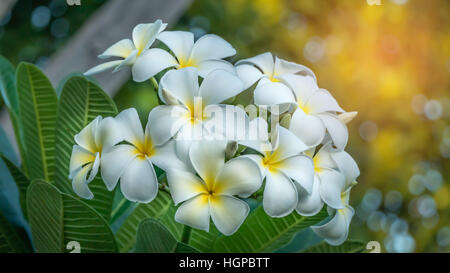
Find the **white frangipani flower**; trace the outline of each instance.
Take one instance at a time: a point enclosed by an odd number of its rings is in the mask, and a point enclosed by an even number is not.
[[[319,88],[315,80],[311,76],[291,75],[284,75],[279,78],[293,90],[295,97],[292,102],[296,107],[292,116],[289,129],[309,146],[312,147],[316,146],[323,141],[327,131],[337,148],[341,150],[345,148],[348,140],[348,128],[335,112],[345,112],[327,90]],[[259,95],[265,98],[264,102],[275,95],[269,90],[266,90]],[[281,103],[288,103],[288,100],[278,101]],[[261,103],[261,101],[257,101],[255,96],[255,103]]]
[[[269,51],[256,56],[238,61],[236,64],[236,71],[237,73],[244,83],[245,90],[259,80],[258,86],[267,85],[260,88],[272,90],[273,94],[277,94],[277,96],[291,96],[291,93],[287,87],[280,82],[280,76],[288,74],[293,74],[304,73],[315,78],[314,74],[310,69],[305,66],[284,60],[275,56],[275,58]],[[257,96],[256,92],[254,96]]]
[[[171,168],[185,169],[185,165],[176,157],[174,141],[169,142],[164,145],[155,145],[151,137],[149,123],[146,127],[144,132],[136,110],[137,109],[131,108],[121,112],[116,118],[126,144],[119,144],[105,151],[101,158],[102,169],[101,167],[102,177],[107,187],[110,191],[114,189],[120,178],[120,188],[122,193],[128,200],[136,202],[147,203],[151,201],[156,197],[158,189],[158,182],[153,164],[164,170]]]
[[[302,215],[307,216],[313,215],[319,212],[325,203],[327,204],[329,208],[342,209],[345,207],[341,198],[341,193],[351,186],[353,182],[359,175],[359,169],[356,163],[353,159],[347,152],[334,149],[330,143],[326,143],[313,157],[314,168],[315,174],[313,191],[309,193],[299,191],[299,200],[297,208],[297,212]],[[307,152],[309,154],[312,150]]]
[[[314,173],[312,160],[308,156],[300,154],[309,148],[292,133],[285,128],[277,124],[276,131],[272,138],[271,145],[264,139],[269,138],[263,133],[267,131],[267,122],[261,118],[256,118],[250,122],[250,133],[258,131],[258,138],[253,138],[241,141],[239,143],[260,152],[262,154],[248,154],[243,156],[249,158],[256,162],[260,168],[262,179],[266,179],[265,189],[263,195],[263,207],[267,214],[273,217],[282,217],[287,215],[293,211],[297,205],[298,198],[297,189],[301,189],[308,193],[312,191]],[[271,147],[271,149],[266,148]]]
[[[342,209],[334,210],[328,207],[328,213],[333,216],[330,221],[320,226],[311,226],[311,229],[319,236],[325,239],[326,242],[331,245],[340,245],[347,239],[351,220],[354,214],[354,210],[349,204],[350,192],[352,185],[346,189],[346,190],[342,192],[341,197]]]
[[[84,198],[91,199],[94,197],[92,193],[89,189],[88,184],[96,177],[100,164],[100,160],[105,150],[122,141],[122,137],[120,129],[115,120],[111,117],[103,118],[99,116],[93,120],[74,137],[76,143],[73,147],[70,163],[70,168],[69,179],[72,179],[72,186],[75,193]]]
[[[154,130],[150,131],[155,144],[159,145],[164,143],[175,135],[177,140],[176,144],[178,154],[183,160],[188,161],[187,156],[190,144],[194,140],[198,140],[213,133],[220,134],[224,132],[230,133],[234,131],[236,120],[246,120],[247,116],[241,108],[229,105],[219,105],[224,101],[234,96],[243,91],[242,83],[236,75],[220,69],[214,71],[207,75],[200,86],[198,83],[198,73],[197,69],[192,67],[167,72],[160,81],[159,90],[159,95],[162,101],[169,105],[161,105],[154,108],[149,115],[149,122]],[[226,117],[225,124],[223,121],[224,114]],[[238,117],[233,117],[236,112]]]
[[[249,206],[243,201],[233,196],[248,197],[261,186],[261,178],[257,165],[247,158],[239,157],[232,159],[225,163],[225,150],[227,145],[227,141],[213,141],[203,140],[192,144],[189,151],[189,156],[193,166],[199,177],[192,173],[173,168],[166,171],[171,194],[176,205],[183,202],[174,216],[177,222],[196,228],[209,231],[210,217],[220,232],[226,235],[232,235],[243,222],[249,213]]]
[[[112,57],[117,57],[124,58],[121,60],[115,60],[101,64],[90,69],[83,74],[87,76],[99,73],[109,69],[114,68],[113,73],[126,66],[133,66],[132,70],[133,74],[138,73],[134,67],[135,62],[147,51],[154,42],[158,34],[165,29],[167,25],[160,20],[156,20],[154,23],[144,24],[139,24],[133,29],[132,40],[128,39],[121,40],[105,50],[106,51],[97,57],[104,59]]]
[[[199,71],[199,75],[204,78],[209,73],[214,70],[219,69],[226,70],[231,73],[235,73],[234,66],[222,59],[235,55],[236,51],[229,43],[219,36],[212,34],[208,34],[201,37],[194,44],[194,37],[191,32],[181,31],[165,31],[158,35],[157,39],[161,41],[168,46],[175,56],[162,49],[154,48],[149,50],[138,60],[133,68],[133,79],[138,82],[144,81],[152,77],[161,71],[167,68],[172,67],[179,69],[187,67],[196,67]]]

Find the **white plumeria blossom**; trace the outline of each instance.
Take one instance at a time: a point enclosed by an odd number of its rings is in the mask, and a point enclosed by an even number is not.
[[[103,179],[109,191],[114,189],[120,178],[120,188],[122,193],[128,200],[136,202],[147,203],[151,201],[156,197],[158,190],[158,180],[153,165],[154,164],[163,170],[171,168],[185,169],[185,165],[180,161],[176,155],[173,141],[168,142],[164,145],[155,145],[151,137],[149,124],[143,129],[136,110],[131,108],[123,111],[115,118],[122,132],[123,138],[127,143],[114,146],[105,151],[101,159],[102,166],[101,171]]]
[[[219,231],[225,235],[231,235],[239,228],[249,213],[249,206],[243,201],[233,196],[248,197],[261,186],[261,180],[259,170],[256,164],[247,158],[239,157],[230,160],[225,163],[225,150],[228,142],[215,140],[209,141],[194,142],[189,149],[189,156],[193,166],[198,175],[177,169],[168,169],[167,176],[171,194],[176,205],[182,202],[175,215],[175,221],[196,228],[209,231],[210,217]]]
[[[255,91],[255,101],[260,100],[262,106],[263,105],[279,104],[272,101],[274,99],[283,101],[285,97],[291,98],[292,94],[288,88],[280,82],[280,76],[285,75],[303,73],[312,76],[315,80],[315,75],[310,69],[305,66],[284,60],[275,56],[275,58],[269,51],[256,56],[238,61],[236,64],[236,71],[237,73],[244,83],[246,89],[259,80],[257,88]],[[272,90],[272,94],[277,94],[277,97],[272,96],[272,100],[268,101],[263,101],[264,97],[260,99],[260,93],[265,91],[263,90]],[[262,90],[264,91],[256,91],[258,90]]]
[[[173,52],[174,56],[162,49],[154,48],[149,50],[138,60],[133,68],[133,79],[138,82],[144,81],[152,77],[161,71],[167,68],[172,67],[179,69],[187,67],[194,67],[198,69],[199,75],[203,78],[212,71],[218,69],[222,69],[235,74],[234,66],[222,59],[235,55],[236,51],[231,45],[222,38],[213,34],[208,34],[201,37],[194,44],[194,36],[191,32],[181,31],[165,31],[158,35],[157,39],[161,41]]]
[[[313,187],[313,182],[314,172],[312,160],[307,155],[300,154],[309,148],[293,134],[285,128],[277,125],[275,134],[271,144],[272,149],[266,150],[267,144],[264,140],[267,136],[262,136],[256,140],[248,140],[240,141],[239,143],[260,152],[262,154],[248,154],[243,156],[250,158],[259,165],[262,176],[262,179],[266,179],[265,189],[263,195],[263,206],[266,213],[273,217],[282,217],[288,215],[296,208],[298,200],[298,194],[297,192],[299,188],[304,191],[310,193]],[[250,122],[250,131],[258,130],[261,132],[267,132],[267,122],[261,118],[256,118]]]
[[[312,147],[316,146],[323,141],[327,131],[337,148],[341,150],[345,148],[348,140],[348,130],[345,124],[335,112],[345,112],[338,104],[331,94],[327,90],[319,88],[316,82],[311,76],[291,75],[284,75],[280,77],[284,83],[291,88],[294,94],[294,99],[293,103],[296,107],[292,116],[289,129],[307,144]],[[269,91],[263,96],[273,96]]]
[[[178,70],[172,70],[166,73],[161,80],[159,87],[159,96],[166,105],[161,105],[154,108],[149,115],[149,122],[154,130],[151,130],[152,138],[157,145],[163,144],[171,138],[175,136],[178,156],[184,160],[188,161],[187,155],[191,141],[203,139],[209,135],[220,135],[225,132],[229,134],[234,131],[235,125],[238,121],[247,120],[246,114],[241,108],[229,105],[221,105],[222,102],[238,94],[243,91],[243,86],[241,81],[236,75],[221,69],[216,70],[207,75],[200,86],[198,82],[198,69],[190,67]],[[237,118],[233,117],[236,112]]]
[[[99,73],[109,69],[114,68],[113,72],[117,71],[126,66],[133,66],[132,73],[133,71],[133,77],[135,73],[140,73],[134,67],[135,62],[147,51],[154,42],[158,34],[165,29],[167,25],[160,20],[157,20],[153,23],[143,24],[139,24],[133,29],[132,40],[128,39],[124,39],[117,42],[107,49],[100,55],[98,57],[102,59],[113,57],[123,58],[120,60],[115,60],[101,64],[90,69],[83,74],[87,76]]]
[[[92,121],[78,134],[74,138],[76,143],[73,147],[70,163],[70,168],[69,179],[72,179],[72,186],[74,191],[80,196],[87,199],[91,199],[94,197],[88,186],[88,184],[96,177],[100,164],[100,160],[105,150],[122,141],[122,137],[120,129],[115,120],[111,117],[103,118],[99,116]]]

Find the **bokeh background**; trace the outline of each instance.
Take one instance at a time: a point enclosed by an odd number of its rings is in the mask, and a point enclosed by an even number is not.
[[[358,117],[349,124],[350,136],[347,150],[357,161],[362,172],[352,193],[351,204],[357,211],[351,225],[350,238],[366,241],[379,241],[383,252],[450,252],[450,123],[450,18],[450,2],[445,0],[356,0],[352,1],[278,0],[195,0],[193,4],[177,23],[175,28],[194,32],[196,38],[208,33],[218,34],[233,44],[238,52],[232,61],[270,51],[281,57],[306,65],[316,73],[320,87],[329,89],[346,111],[358,111]],[[82,5],[74,9],[61,0],[19,0],[13,10],[0,19],[0,53],[16,65],[21,61],[28,61],[44,67],[50,56],[63,46],[92,13],[107,1],[97,0],[82,1]],[[129,107],[137,107],[143,119],[158,101],[147,83],[139,84],[130,81],[124,85],[114,98],[120,110]]]

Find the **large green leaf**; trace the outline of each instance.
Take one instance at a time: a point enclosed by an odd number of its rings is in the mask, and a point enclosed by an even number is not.
[[[362,242],[349,240],[340,245],[336,246],[334,246],[330,245],[325,242],[320,243],[304,251],[301,252],[304,253],[359,253],[364,251],[365,249],[365,244]]]
[[[0,253],[21,253],[28,252],[28,248],[13,226],[7,222],[6,218],[0,213]]]
[[[27,207],[33,242],[37,252],[50,252],[55,253],[68,252],[68,244],[73,241],[79,244],[81,253],[94,252],[117,252],[117,246],[113,235],[106,221],[93,209],[88,205],[81,201],[67,194],[60,193],[57,188],[46,182],[41,180],[37,180],[32,182],[28,189],[27,196]]]
[[[68,179],[70,159],[73,146],[75,143],[74,136],[82,130],[87,124],[100,115],[104,117],[116,115],[117,111],[115,104],[107,94],[102,91],[100,87],[90,81],[84,77],[76,76],[67,80],[62,90],[60,97],[56,127],[56,142],[55,146],[56,154],[56,164],[55,185],[63,192],[69,194],[74,194],[71,185],[71,181]],[[90,188],[94,195],[93,200],[85,201],[104,217],[109,222],[113,201],[114,193],[108,191],[101,178],[98,176],[89,185]]]
[[[17,67],[16,80],[16,84],[18,93],[20,114],[19,118],[23,131],[23,138],[25,154],[23,161],[26,162],[27,169],[27,173],[30,179],[42,179],[52,182],[53,180],[55,166],[54,156],[55,128],[56,120],[57,98],[54,90],[50,82],[47,78],[36,66],[26,63],[22,63]]]
[[[27,213],[26,206],[26,192],[30,182],[28,179],[17,166],[4,156],[1,156],[1,158],[4,162],[8,169],[15,182],[19,192],[19,199],[22,211],[25,217],[26,217]]]
[[[16,78],[15,69],[11,63],[6,59],[2,56],[0,56],[0,92],[3,100],[8,110],[11,121],[15,134],[17,143],[22,160],[25,157],[23,143],[23,131],[19,125],[19,100],[15,82]],[[26,169],[25,162],[22,162],[23,168]]]
[[[152,219],[144,219],[139,225],[137,233],[136,246],[135,244],[134,252],[139,253],[194,253],[198,251],[191,247],[183,243],[177,241],[168,229],[163,225],[156,220]]]
[[[158,219],[163,218],[169,210],[174,206],[172,201],[170,197],[167,193],[160,191],[155,199],[151,202],[147,204],[139,204],[133,211],[126,219],[116,234],[116,238],[121,252],[126,252],[130,251],[135,244],[136,240],[136,236],[139,224],[145,219],[149,218]],[[177,234],[173,234],[173,230],[180,230],[177,228],[170,228],[166,226],[172,233],[176,239],[178,238]],[[167,224],[169,222],[162,220],[163,224]],[[172,219],[172,224],[176,225],[175,221]]]
[[[237,232],[230,236],[222,236],[217,239],[213,252],[248,252],[252,253],[271,252],[288,243],[296,233],[310,226],[318,223],[328,216],[326,210],[323,210],[315,216],[307,217],[302,216],[295,212],[285,217],[279,218],[272,218],[265,213],[262,207],[258,207],[248,217]]]

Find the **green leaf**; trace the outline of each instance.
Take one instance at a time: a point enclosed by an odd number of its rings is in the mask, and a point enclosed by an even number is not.
[[[295,212],[285,217],[279,218],[273,218],[267,215],[261,206],[253,211],[245,221],[236,233],[230,236],[222,236],[217,239],[213,252],[248,252],[252,253],[271,252],[288,243],[296,233],[325,219],[328,215],[325,209],[315,216],[307,217],[302,216]]]
[[[37,252],[49,252],[53,253],[68,252],[67,246],[69,242],[74,241],[79,243],[81,248],[81,253],[100,252],[117,252],[117,247],[112,233],[106,221],[93,209],[88,205],[81,201],[69,195],[59,192],[58,189],[49,183],[41,180],[37,180],[32,182],[28,189],[27,196],[27,207],[33,242]]]
[[[26,63],[22,63],[17,67],[16,80],[16,84],[18,92],[20,113],[19,118],[23,131],[23,136],[25,155],[23,161],[26,162],[27,169],[27,173],[31,180],[36,179],[42,179],[52,182],[54,174],[54,150],[57,100],[55,92],[50,82],[47,78],[36,66]]]
[[[167,228],[156,220],[152,219],[145,219],[140,223],[138,228],[137,235],[136,243],[134,253],[174,253],[178,252],[185,253],[193,253],[198,252],[193,248],[187,245],[177,241]]]
[[[4,102],[7,107],[13,127],[15,134],[16,140],[22,160],[25,156],[24,151],[23,136],[23,132],[19,123],[19,102],[18,93],[16,87],[15,79],[16,79],[15,69],[11,63],[6,59],[2,56],[0,56],[0,92]],[[25,170],[26,168],[24,162],[22,164]]]
[[[60,98],[58,109],[58,115],[56,125],[56,142],[55,146],[56,154],[56,165],[55,184],[62,192],[74,195],[69,178],[68,180],[70,159],[74,143],[75,145],[74,136],[78,133],[95,118],[100,115],[104,117],[109,116],[113,116],[117,114],[116,106],[109,96],[101,90],[101,88],[91,82],[85,77],[76,76],[67,80],[63,88]],[[94,195],[93,200],[84,201],[91,206],[104,217],[106,221],[109,221],[114,197],[114,192],[109,192],[103,182],[99,175],[89,185],[89,186]]]
[[[1,158],[4,162],[13,178],[16,184],[19,191],[19,199],[22,211],[25,217],[27,217],[26,202],[26,195],[27,189],[30,183],[28,179],[18,167],[7,158],[5,156],[1,156]]]
[[[167,193],[160,191],[155,199],[151,202],[147,204],[139,204],[133,211],[126,219],[116,234],[116,239],[118,243],[119,249],[122,252],[126,252],[130,251],[135,244],[136,240],[136,236],[139,224],[145,219],[149,218],[158,219],[163,218],[166,213],[172,208],[174,207],[171,197]],[[177,234],[173,234],[172,230],[178,230],[173,228],[166,227],[171,231],[173,236],[178,239]],[[175,225],[178,224],[171,218],[171,222]],[[163,224],[166,224],[167,222],[163,220]]]
[[[349,240],[338,246],[334,246],[330,245],[325,242],[320,243],[304,251],[301,252],[303,253],[359,253],[364,251],[365,249],[365,244],[362,242]]]
[[[11,224],[7,222],[6,218],[0,213],[0,253],[19,253],[30,252],[27,246],[19,235],[15,229]]]

